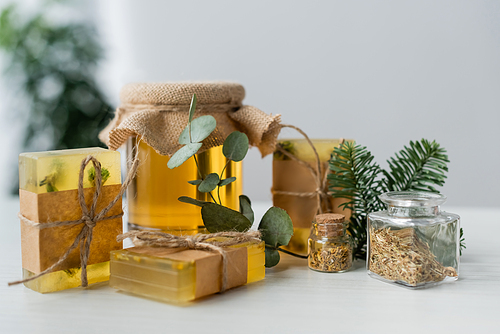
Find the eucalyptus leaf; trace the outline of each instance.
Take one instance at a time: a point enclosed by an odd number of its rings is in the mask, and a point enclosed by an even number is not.
[[[234,131],[228,136],[224,142],[223,147],[223,153],[226,158],[236,162],[243,160],[247,153],[249,146],[249,141],[247,136],[243,133],[238,131]]]
[[[210,203],[203,204],[201,212],[203,221],[205,226],[210,233],[229,231],[245,232],[251,228],[252,224],[245,216],[238,212],[218,204],[209,202]]]
[[[251,207],[251,203],[250,199],[246,196],[244,195],[240,195],[239,198],[239,207],[240,213],[244,215],[253,225],[254,219],[254,213]]]
[[[265,247],[265,267],[272,267],[276,266],[279,262],[280,260],[280,256],[279,252],[275,249]]]
[[[190,106],[189,115],[189,121],[187,122],[191,123],[195,112],[197,101],[197,95],[195,94],[193,94]]]
[[[231,178],[227,178],[220,181],[219,186],[225,186],[235,181],[236,179],[236,177],[229,177]]]
[[[202,201],[185,196],[182,196],[178,198],[179,201],[185,203],[196,205],[202,207],[211,202]]]
[[[198,188],[198,191],[205,193],[210,192],[216,188],[220,180],[219,177],[220,176],[216,173],[211,173],[201,182]]]
[[[215,130],[216,126],[216,121],[214,117],[210,115],[205,115],[196,118],[189,124],[185,128],[182,132],[179,137],[179,143],[181,144],[198,143],[202,141],[206,138]],[[191,131],[191,139],[190,136],[189,131]]]
[[[201,180],[194,180],[188,181],[188,183],[193,185],[197,185],[201,184],[203,180],[199,179]]]
[[[195,154],[196,154],[199,149],[201,148],[202,144],[200,143],[188,143],[188,144],[180,148],[169,160],[167,164],[167,166],[171,169],[175,168],[179,166]]]
[[[285,210],[275,207],[271,207],[265,214],[262,219],[259,225],[259,229],[262,233],[262,240],[268,245],[276,248],[280,246],[287,246],[290,239],[293,234],[293,225],[291,219]]]

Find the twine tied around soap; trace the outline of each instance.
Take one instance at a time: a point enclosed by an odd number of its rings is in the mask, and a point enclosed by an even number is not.
[[[306,167],[311,173],[316,183],[316,189],[311,192],[300,192],[286,191],[271,189],[272,195],[285,195],[301,197],[309,197],[307,198],[317,197],[318,203],[317,214],[323,214],[322,204],[325,202],[329,212],[331,212],[329,197],[330,194],[328,190],[328,178],[327,180],[328,173],[325,172],[324,178],[321,177],[322,171],[320,158],[314,145],[305,132],[299,128],[293,125],[281,124],[281,128],[291,128],[302,134],[314,152],[317,171],[308,163],[296,157],[296,156],[282,148],[279,143],[276,146],[276,150],[293,160]],[[339,147],[342,146],[345,141],[342,137],[340,140]]]
[[[135,230],[119,235],[117,238],[118,241],[122,241],[127,238],[131,238],[132,242],[136,246],[162,247],[169,248],[184,248],[196,250],[211,251],[221,254],[222,258],[222,279],[220,292],[224,292],[227,288],[228,274],[228,264],[227,253],[224,247],[232,246],[251,241],[260,241],[261,231],[234,232],[230,231],[207,234],[201,234],[182,236],[153,231],[143,231]],[[212,239],[222,237],[229,239],[221,241]]]
[[[29,278],[8,283],[9,286],[31,281],[51,272],[68,258],[71,252],[78,246],[80,246],[81,277],[82,287],[88,287],[87,269],[87,265],[90,253],[90,247],[93,236],[93,229],[98,222],[122,217],[123,213],[116,215],[104,217],[120,199],[135,176],[139,165],[139,160],[137,156],[133,160],[127,176],[118,194],[104,209],[97,213],[95,212],[101,192],[103,184],[101,172],[101,164],[94,156],[90,155],[83,159],[80,166],[78,186],[78,199],[82,213],[82,217],[77,220],[62,221],[47,223],[41,223],[33,221],[29,219],[20,213],[18,215],[21,221],[31,226],[41,229],[63,226],[70,226],[83,224],[83,226],[73,243],[59,259],[58,261],[40,273]],[[85,168],[91,161],[95,169],[95,190],[90,208],[88,208],[85,201],[83,180]]]

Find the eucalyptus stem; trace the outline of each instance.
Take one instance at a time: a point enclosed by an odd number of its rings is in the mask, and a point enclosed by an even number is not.
[[[191,127],[191,123],[189,121],[188,123],[187,127],[188,125],[189,139],[190,143],[192,143]]]
[[[307,259],[308,257],[307,255],[303,255],[297,254],[287,250],[283,249],[279,247],[276,249],[279,251],[293,256],[296,257],[304,259]]]
[[[223,174],[226,169],[226,168],[231,161],[230,159],[227,159],[227,161],[223,169],[220,174],[220,179],[224,178],[223,177]],[[220,187],[218,184],[217,189],[217,193],[219,201],[219,202],[222,206],[222,204],[220,196]]]
[[[220,176],[221,178],[223,177],[223,173],[224,173],[228,165],[231,161],[230,159],[227,159],[227,161],[222,171],[221,172]]]
[[[201,172],[196,156],[196,154],[194,155],[193,156],[197,169],[200,179],[203,179],[203,177],[201,173]]]
[[[194,160],[196,164],[197,170],[201,180],[202,179],[203,179],[200,168],[195,153],[195,155],[193,155]],[[217,204],[217,202],[213,196],[211,192],[208,192],[213,201],[213,202]],[[220,201],[220,197],[219,200],[219,204],[222,205]]]
[[[208,193],[214,202],[215,203],[217,204],[217,201],[216,201],[211,192],[208,192]],[[218,203],[218,204],[222,205],[221,202]],[[218,200],[220,201],[220,199]]]

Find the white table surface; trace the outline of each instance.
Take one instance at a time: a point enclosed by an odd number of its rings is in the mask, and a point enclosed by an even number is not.
[[[284,254],[278,267],[266,270],[266,278],[262,281],[230,290],[181,307],[137,297],[114,290],[105,283],[94,285],[87,289],[79,288],[48,294],[39,294],[20,285],[8,287],[6,282],[21,279],[21,261],[19,223],[17,219],[18,199],[10,198],[1,200],[0,209],[3,214],[0,231],[0,333],[197,333],[438,333],[500,333],[500,209],[442,208],[461,215],[467,243],[467,249],[461,259],[459,281],[423,290],[409,290],[382,283],[367,276],[363,261],[355,262],[353,270],[340,274],[325,274],[308,270],[305,261]],[[270,203],[255,203],[256,216],[261,216]]]

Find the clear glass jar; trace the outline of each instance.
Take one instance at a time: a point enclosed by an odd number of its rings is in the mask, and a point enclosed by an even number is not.
[[[442,195],[428,192],[388,192],[379,197],[388,206],[388,210],[369,213],[368,218],[368,238],[367,269],[370,276],[385,282],[411,288],[421,288],[435,285],[445,282],[457,280],[459,267],[460,219],[458,215],[439,211],[439,206],[446,201],[446,197]]]
[[[352,239],[350,235],[346,233],[347,225],[345,222],[345,216],[341,214],[321,214],[316,216],[311,228],[311,232],[308,241],[308,265],[310,269],[322,272],[344,272],[351,268],[352,264]]]
[[[170,169],[166,166],[170,157],[161,155],[143,141],[137,142],[137,137],[130,137],[127,143],[127,156],[133,156],[137,153],[141,163],[135,178],[127,189],[128,209],[128,221],[129,229],[159,229],[169,233],[195,234],[203,224],[199,207],[177,201],[180,196],[186,196],[206,201],[212,201],[208,193],[202,193],[198,191],[196,186],[190,184],[186,181],[200,179],[194,158],[190,158],[182,165],[174,169]],[[212,191],[213,196],[221,199],[222,204],[234,210],[239,210],[239,197],[242,193],[242,163],[230,161],[220,178],[236,177],[236,181],[220,189],[218,195],[217,190]],[[205,176],[213,172],[220,173],[228,161],[222,153],[222,146],[217,146],[196,155],[201,174]]]

